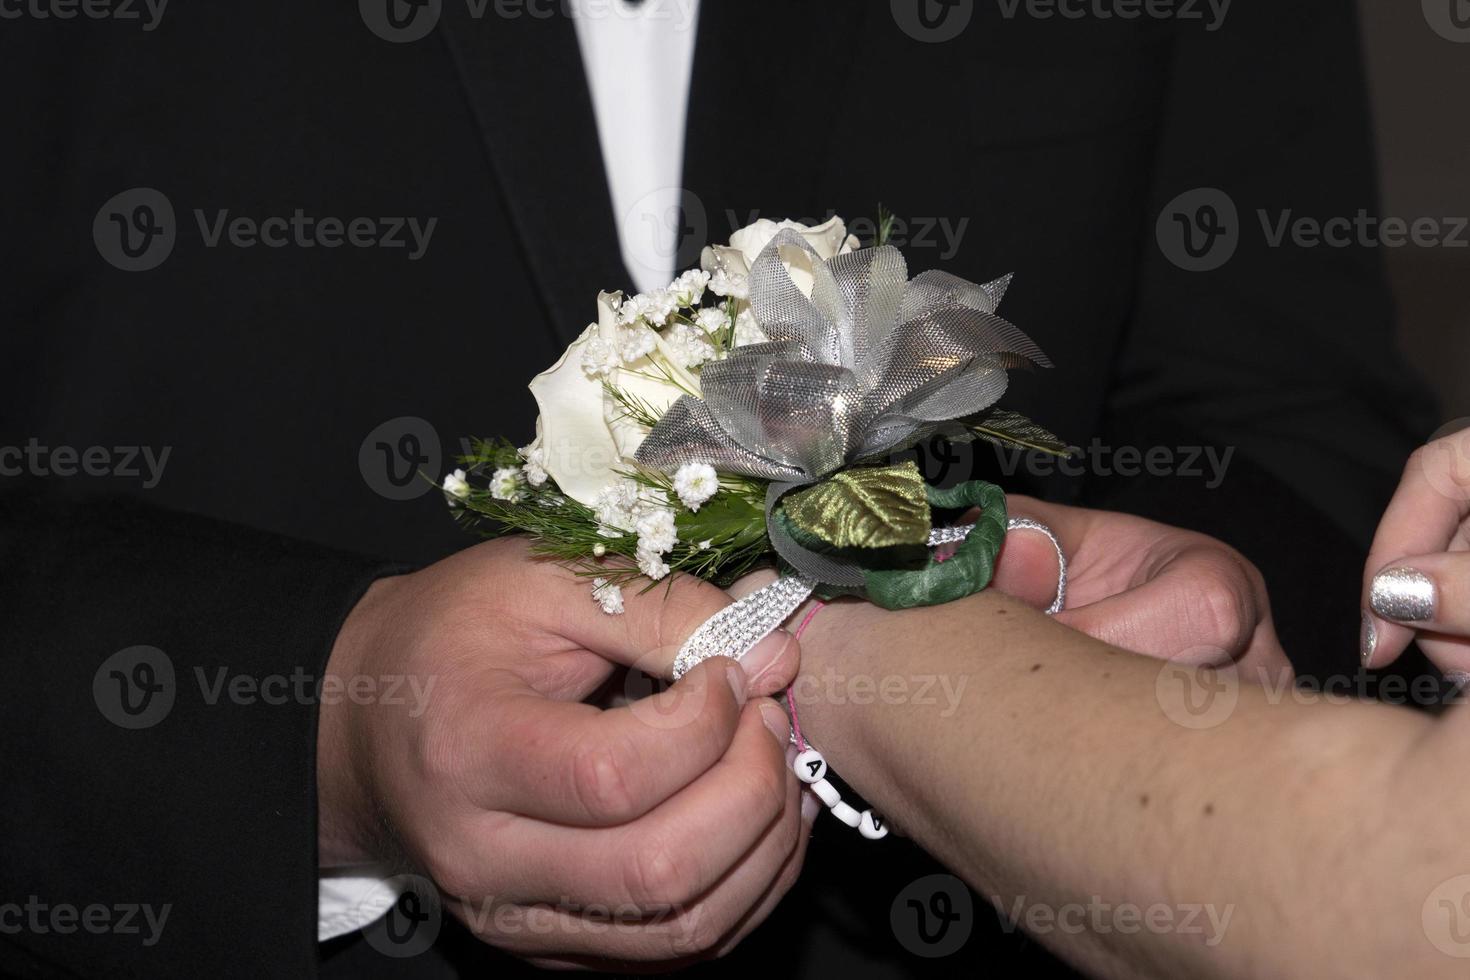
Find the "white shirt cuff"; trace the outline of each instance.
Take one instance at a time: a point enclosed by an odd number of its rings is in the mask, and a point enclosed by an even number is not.
[[[322,942],[357,931],[377,920],[390,910],[403,891],[404,878],[392,876],[391,870],[383,866],[369,865],[323,871],[319,878],[318,941]]]

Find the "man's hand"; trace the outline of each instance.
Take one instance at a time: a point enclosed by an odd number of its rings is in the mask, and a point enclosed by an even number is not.
[[[609,616],[591,599],[588,581],[557,565],[529,558],[527,543],[517,538],[476,546],[419,572],[377,582],[348,617],[327,666],[349,691],[352,676],[405,676],[433,686],[419,715],[403,704],[324,704],[319,727],[318,775],[322,864],[396,861],[432,877],[450,910],[488,943],[547,965],[603,961],[670,961],[723,952],[762,921],[792,884],[801,866],[806,840],[798,784],[785,763],[788,729],[785,714],[767,695],[783,689],[795,675],[799,654],[788,634],[778,632],[738,663],[721,657],[706,661],[668,690],[607,711],[583,703],[623,665],[666,678],[678,647],[696,627],[730,600],[721,590],[683,575],[642,594],[630,586],[624,615]]]
[[[1055,620],[1123,649],[1162,658],[1217,666],[1232,662],[1245,669],[1268,672],[1273,681],[1291,668],[1274,632],[1267,592],[1260,572],[1235,550],[1211,537],[1127,515],[1069,507],[1014,495],[1007,498],[1011,517],[1030,517],[1052,528],[1068,557],[1068,607]],[[1055,550],[1042,534],[1018,530],[1008,534],[996,568],[995,587],[1042,609],[1054,600],[1057,577]]]

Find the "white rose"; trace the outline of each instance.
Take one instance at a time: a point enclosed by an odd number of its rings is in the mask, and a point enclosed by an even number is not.
[[[697,376],[680,366],[682,359],[657,332],[652,334],[652,350],[625,364],[616,356],[606,357],[608,351],[637,350],[646,345],[625,345],[627,328],[617,325],[621,294],[600,293],[597,323],[591,324],[552,367],[533,378],[530,389],[540,409],[536,439],[525,452],[539,452],[540,465],[566,495],[589,507],[594,505],[599,491],[620,479],[622,474],[632,468],[632,458],[649,429],[620,416],[621,411],[604,390],[605,381],[661,414],[684,393],[701,394]],[[592,376],[583,362],[589,348],[599,355],[592,359],[603,376]]]
[[[834,216],[818,226],[807,226],[790,220],[776,221],[760,219],[732,234],[728,246],[709,246],[701,254],[701,267],[712,274],[722,271],[726,280],[742,284],[747,276],[751,266],[760,253],[781,230],[790,229],[800,233],[823,260],[829,260],[835,256],[856,250],[860,244],[856,238],[848,234],[844,221],[840,217]],[[793,281],[804,294],[810,295],[812,288],[811,256],[803,250],[792,247],[782,247],[782,259]]]

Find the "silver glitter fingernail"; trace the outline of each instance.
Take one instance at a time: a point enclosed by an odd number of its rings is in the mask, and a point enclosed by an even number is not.
[[[1371,658],[1376,648],[1377,638],[1376,625],[1368,612],[1364,609],[1362,616],[1360,639],[1360,655],[1363,663],[1367,664]]]
[[[1406,567],[1397,567],[1385,570],[1374,578],[1371,589],[1371,608],[1376,614],[1385,619],[1408,623],[1433,620],[1436,603],[1436,591],[1433,581],[1425,574],[1415,569]]]

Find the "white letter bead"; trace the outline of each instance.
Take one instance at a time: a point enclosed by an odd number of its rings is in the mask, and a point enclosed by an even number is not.
[[[832,807],[841,802],[840,792],[823,778],[810,786],[811,790],[820,798],[824,805]]]
[[[861,819],[860,814],[850,805],[839,800],[836,804],[831,807],[831,811],[835,817],[848,826],[854,828],[858,827]]]
[[[876,814],[871,810],[864,810],[861,815],[858,827],[863,837],[874,840],[882,839],[888,835],[889,831],[887,826],[880,816]]]
[[[805,783],[813,784],[825,778],[828,767],[821,753],[814,749],[809,748],[797,755],[794,764],[794,769],[800,780]]]

